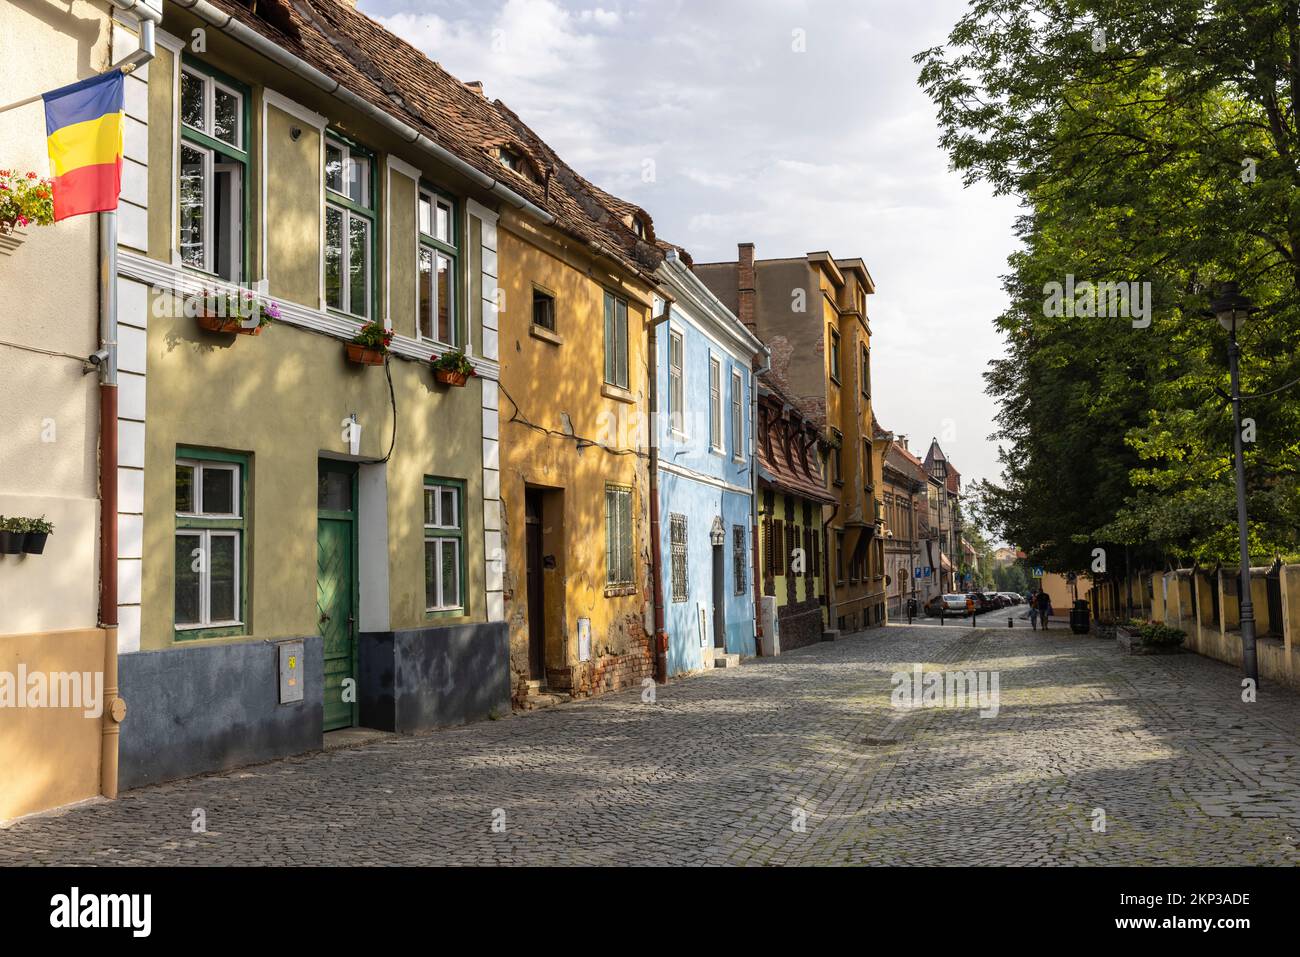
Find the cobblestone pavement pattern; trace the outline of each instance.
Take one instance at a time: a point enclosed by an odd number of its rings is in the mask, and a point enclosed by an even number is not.
[[[1266,686],[1258,703],[1243,704],[1236,670],[1196,655],[1132,657],[1096,638],[1030,631],[1021,627],[893,626],[660,686],[653,704],[634,691],[423,736],[394,738],[144,789],[0,829],[0,863],[133,864],[921,864],[931,865],[1300,864],[1300,694]],[[917,663],[929,670],[997,670],[1001,697],[997,717],[981,717],[975,708],[898,709],[891,705],[891,675]],[[190,830],[195,808],[206,813],[206,834]]]

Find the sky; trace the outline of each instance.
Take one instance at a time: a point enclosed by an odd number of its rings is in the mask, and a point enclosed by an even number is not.
[[[758,258],[791,257],[818,250],[865,261],[878,290],[867,304],[872,332],[873,402],[878,420],[922,456],[935,436],[966,482],[1000,475],[992,434],[996,405],[984,392],[983,370],[1004,348],[992,321],[1006,304],[1000,281],[1016,242],[1012,230],[1017,204],[980,183],[966,189],[939,147],[934,105],[918,87],[914,53],[945,41],[967,0],[602,0],[602,5],[555,0],[362,0],[358,8],[415,45],[462,81],[482,80],[487,96],[508,104],[574,168],[599,186],[648,210],[659,237],[687,248],[697,262],[735,260],[737,242],[754,242]]]

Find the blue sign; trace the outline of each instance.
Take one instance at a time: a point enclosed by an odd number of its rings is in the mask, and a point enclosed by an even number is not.
[[[1044,570],[1042,566],[1034,566],[1031,570],[1031,576],[1035,578],[1042,578],[1044,575]]]
[[[931,578],[932,568],[927,566],[928,567],[918,567],[914,569],[914,575],[916,579]]]

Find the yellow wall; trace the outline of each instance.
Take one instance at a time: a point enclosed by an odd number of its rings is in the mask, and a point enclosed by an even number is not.
[[[557,567],[546,571],[548,616],[547,667],[571,667],[578,663],[577,619],[591,618],[593,656],[633,653],[645,639],[649,569],[647,426],[639,410],[647,405],[646,318],[649,312],[649,289],[616,276],[609,265],[590,261],[581,251],[567,250],[530,225],[506,213],[499,232],[500,283],[505,295],[499,326],[502,363],[501,434],[501,492],[507,568],[505,586],[507,620],[510,624],[512,681],[516,687],[527,675],[528,636],[525,549],[525,487],[555,489],[546,501],[555,508],[547,521],[545,553],[554,555]],[[631,594],[606,594],[605,491],[606,482],[632,487],[635,555],[634,587]],[[628,299],[630,404],[604,394],[603,296],[606,288]],[[555,293],[559,344],[530,335],[534,282]],[[592,446],[579,450],[574,440],[511,421],[515,400],[520,416],[542,429],[564,432],[561,411],[569,414],[575,434],[641,454],[615,455]]]
[[[100,759],[102,716],[86,716],[84,708],[28,708],[0,707],[0,805],[0,821],[94,797],[100,792]],[[5,637],[0,640],[0,671],[16,677],[20,663],[29,672],[103,672],[106,632],[95,628]]]
[[[267,215],[270,226],[267,240],[269,293],[273,298],[286,299],[313,307],[319,306],[321,282],[320,232],[323,201],[320,173],[321,136],[317,130],[273,106],[267,107],[268,147],[272,152],[272,161],[268,163]],[[300,128],[301,134],[296,143],[290,136],[290,128]],[[253,242],[255,257],[260,245]]]
[[[246,553],[249,593],[247,636],[271,637],[316,634],[316,532],[318,459],[323,453],[346,454],[341,422],[354,411],[363,427],[360,456],[379,460],[389,449],[392,419],[384,369],[347,364],[342,341],[282,324],[270,325],[257,336],[216,337],[201,331],[192,319],[156,315],[149,327],[144,547],[141,650],[167,647],[173,641],[175,496],[174,466],[178,445],[251,453]],[[391,359],[399,425],[396,445],[387,467],[387,508],[391,628],[410,628],[425,625],[423,569],[423,478],[427,475],[465,480],[468,616],[438,619],[439,624],[485,619],[484,590],[481,442],[481,382],[473,378],[464,389],[437,386],[426,364]],[[361,511],[360,523],[386,520]]]

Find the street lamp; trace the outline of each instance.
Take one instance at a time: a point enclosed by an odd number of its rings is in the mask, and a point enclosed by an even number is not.
[[[1255,625],[1250,585],[1250,569],[1246,496],[1240,406],[1238,327],[1257,309],[1247,297],[1240,293],[1238,283],[1231,282],[1221,285],[1218,298],[1214,300],[1205,315],[1215,317],[1229,334],[1228,357],[1229,361],[1231,398],[1234,428],[1234,456],[1238,528],[1240,544],[1240,622],[1243,653],[1243,667],[1246,675],[1258,686],[1258,674]]]

